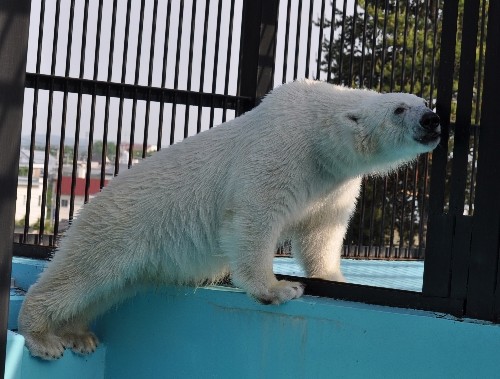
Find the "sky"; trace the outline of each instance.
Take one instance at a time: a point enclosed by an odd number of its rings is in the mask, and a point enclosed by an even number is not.
[[[298,78],[304,78],[306,64],[310,67],[310,77],[316,77],[316,61],[320,29],[313,25],[311,35],[311,59],[306,63],[305,54],[310,1],[304,0],[302,4],[299,45]],[[164,47],[167,13],[167,0],[159,0],[157,17],[152,77],[152,86],[161,87]],[[103,0],[102,21],[97,77],[99,81],[107,81],[112,17],[112,0]],[[50,74],[52,61],[56,0],[46,0],[40,67],[40,73]],[[191,82],[191,88],[196,91],[200,89],[201,55],[206,1],[197,1],[196,5]],[[216,93],[224,93],[231,1],[222,0],[221,23],[216,85]],[[121,82],[126,19],[126,0],[118,0],[111,82]],[[66,69],[70,0],[61,0],[54,75],[64,76]],[[141,0],[132,0],[125,83],[131,84],[135,83],[135,74]],[[153,18],[153,0],[145,0],[141,55],[138,81],[138,85],[147,85]],[[184,0],[178,89],[187,89],[190,30],[193,0]],[[92,80],[94,73],[98,0],[89,0],[88,21],[83,78]],[[243,0],[235,0],[230,62],[228,94],[236,95],[241,19]],[[210,0],[204,85],[203,92],[212,92],[217,10],[218,0]],[[167,88],[174,88],[177,35],[180,16],[180,0],[172,0],[171,4],[166,83]],[[79,77],[80,69],[84,9],[85,1],[76,1],[69,73],[69,77]],[[32,0],[27,72],[36,72],[41,0]],[[276,66],[274,86],[282,83],[285,40],[285,28],[287,12],[287,1],[281,0],[279,13]],[[293,81],[293,74],[299,1],[291,0],[288,54],[288,67],[286,81]],[[43,145],[47,122],[49,91],[39,91],[36,123],[37,145]],[[69,93],[67,106],[66,133],[68,144],[73,142],[77,115],[77,94]],[[32,125],[34,89],[26,89],[24,105],[23,132],[24,142],[31,132]],[[60,134],[63,99],[63,93],[54,92],[51,134],[57,138]],[[80,138],[86,142],[90,126],[91,96],[83,95],[82,101]],[[105,97],[97,97],[95,111],[95,131],[94,140],[102,140],[105,109]],[[146,101],[137,101],[135,143],[142,143],[145,120]],[[116,141],[119,107],[119,99],[111,98],[110,104],[109,141]],[[148,144],[156,144],[159,114],[159,103],[151,103]],[[127,142],[129,138],[133,101],[125,99],[123,110],[122,142]],[[174,138],[177,143],[183,138],[185,107],[178,104]],[[170,136],[171,105],[165,104],[162,146],[167,146]],[[190,107],[189,136],[196,132],[197,107]],[[313,20],[319,19],[321,12],[321,0],[313,0]],[[202,130],[207,129],[209,121],[209,109],[203,109]],[[325,0],[325,15],[329,18],[331,14],[331,3]],[[222,112],[215,110],[215,125],[222,121]],[[352,0],[347,0],[347,13],[352,14],[354,5]],[[228,120],[234,117],[234,111],[228,111]],[[343,2],[337,0],[337,8],[342,7]]]

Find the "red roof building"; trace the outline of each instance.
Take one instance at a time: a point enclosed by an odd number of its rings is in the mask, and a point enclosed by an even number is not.
[[[67,176],[63,176],[61,183],[61,195],[71,195],[71,189],[72,177]],[[76,178],[75,189],[75,196],[85,196],[85,192],[86,180],[85,178]],[[90,178],[89,187],[89,195],[94,195],[100,191],[100,178]],[[107,186],[108,180],[104,180],[104,186]]]

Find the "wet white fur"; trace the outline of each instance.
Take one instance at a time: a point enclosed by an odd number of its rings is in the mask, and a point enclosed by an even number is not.
[[[62,240],[54,258],[36,284],[29,291],[19,316],[19,326],[33,355],[49,359],[61,357],[65,346],[81,353],[93,352],[98,340],[88,330],[88,322],[115,303],[130,295],[142,284],[178,283],[195,285],[216,280],[231,272],[234,283],[262,302],[277,304],[303,295],[303,287],[298,283],[278,282],[273,274],[272,259],[278,242],[288,238],[292,240],[292,251],[309,276],[343,281],[339,266],[341,244],[358,195],[362,175],[385,173],[435,147],[437,143],[423,145],[414,139],[424,132],[419,125],[420,115],[429,111],[421,98],[406,94],[380,94],[366,90],[348,89],[320,82],[300,81],[281,86],[270,93],[257,108],[236,119],[162,150],[116,178],[94,199],[84,207]],[[405,113],[395,115],[394,108],[404,106]]]

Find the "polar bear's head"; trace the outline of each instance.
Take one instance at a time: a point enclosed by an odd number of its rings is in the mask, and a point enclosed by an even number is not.
[[[424,99],[411,94],[395,93],[369,95],[360,101],[353,110],[347,111],[344,115],[346,121],[351,127],[354,132],[355,143],[357,151],[368,158],[384,162],[391,166],[415,158],[418,154],[431,151],[439,144],[441,131],[439,118],[427,105]]]

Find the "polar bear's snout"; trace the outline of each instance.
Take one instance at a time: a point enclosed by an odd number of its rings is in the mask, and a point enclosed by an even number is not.
[[[433,112],[429,111],[422,115],[421,119],[420,120],[420,125],[425,129],[428,131],[436,131],[440,124],[440,119],[438,115]]]
[[[419,130],[414,138],[417,141],[422,144],[427,145],[437,144],[439,141],[441,135],[440,120],[439,116],[435,113],[429,110],[424,113],[421,117],[419,121],[420,126]]]

